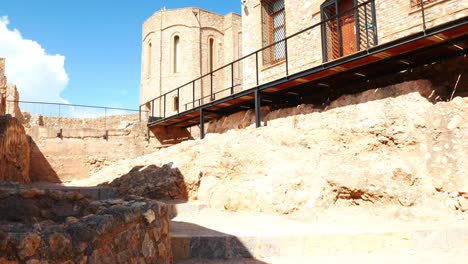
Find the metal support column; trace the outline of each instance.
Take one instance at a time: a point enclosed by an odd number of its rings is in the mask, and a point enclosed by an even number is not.
[[[255,92],[255,112],[256,126],[257,128],[261,126],[261,114],[260,110],[261,102],[261,95],[258,89],[256,89]]]
[[[202,140],[205,136],[204,123],[204,112],[203,108],[200,108],[200,137]]]

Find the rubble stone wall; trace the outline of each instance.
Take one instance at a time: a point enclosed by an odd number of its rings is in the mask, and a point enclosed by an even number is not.
[[[0,181],[14,181],[22,183],[29,183],[30,181],[29,173],[30,169],[30,147],[28,138],[20,121],[10,115],[0,116]]]
[[[96,201],[89,201],[80,194],[75,192],[48,191],[36,189],[22,189],[0,188],[0,263],[165,263],[172,263],[172,256],[168,226],[167,209],[165,205],[156,201],[145,200],[139,197],[130,197],[126,199],[119,199]]]

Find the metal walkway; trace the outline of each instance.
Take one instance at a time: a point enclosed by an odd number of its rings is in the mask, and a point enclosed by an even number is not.
[[[204,123],[240,111],[248,109],[255,109],[257,127],[261,126],[260,106],[279,105],[285,106],[303,103],[309,103],[320,96],[323,92],[332,89],[337,89],[346,85],[366,82],[384,75],[395,73],[433,62],[456,56],[466,56],[468,49],[468,17],[464,17],[455,21],[429,29],[424,28],[421,32],[390,42],[372,47],[355,53],[294,74],[288,75],[288,59],[286,53],[286,76],[270,82],[236,93],[227,96],[198,106],[173,115],[160,117],[148,123],[149,128],[157,126],[170,127],[189,127],[200,124],[201,138],[204,137]],[[258,59],[257,61],[257,85],[258,83]],[[261,50],[255,52],[257,57]]]

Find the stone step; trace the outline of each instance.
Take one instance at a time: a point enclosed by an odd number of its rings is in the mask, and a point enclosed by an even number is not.
[[[393,227],[387,230],[381,229],[370,230],[333,226],[324,227],[319,225],[291,220],[276,216],[271,216],[259,214],[215,212],[208,210],[203,210],[197,215],[186,216],[180,215],[171,220],[170,226],[171,240],[174,261],[205,259],[223,260],[250,259],[283,258],[301,257],[307,259],[320,256],[325,257],[374,254],[392,254],[405,251],[424,251],[462,249],[468,251],[468,227],[446,226],[428,228],[422,227]]]
[[[168,210],[168,215],[170,219],[171,219],[178,216],[184,216],[197,215],[201,213],[201,212],[209,207],[207,205],[203,203],[193,202],[188,202],[175,200],[172,200],[168,201],[161,201],[165,203],[166,203]]]
[[[382,264],[410,263],[415,264],[453,264],[466,263],[468,259],[468,252],[464,251],[440,250],[424,251],[407,251],[395,252],[390,254],[386,254],[370,252],[365,254],[361,254],[334,256],[320,256],[298,257],[282,257],[258,259],[227,259],[223,260],[201,259],[194,259],[175,261],[174,264],[267,264],[307,264],[316,263],[339,264],[345,263],[350,264],[373,264],[377,263]]]

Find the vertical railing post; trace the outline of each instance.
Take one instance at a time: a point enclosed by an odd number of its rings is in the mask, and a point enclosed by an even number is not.
[[[339,25],[340,25],[339,22],[340,15],[342,15],[338,7],[338,1],[335,1],[336,19],[336,28],[338,39],[338,57],[342,57],[342,38]]]
[[[165,120],[166,116],[166,94],[164,94],[163,104],[164,104],[163,110],[164,109],[163,113],[163,117]]]
[[[255,54],[256,64],[256,84],[258,87],[259,83],[259,70],[258,55],[258,50]]]
[[[289,75],[289,71],[288,58],[288,51],[287,38],[284,39],[285,45],[285,61],[286,73],[286,77],[290,76]]]
[[[426,33],[426,29],[425,14],[424,4],[424,0],[419,0],[421,5],[422,20],[423,24],[423,31],[425,35]]]
[[[193,94],[193,97],[192,108],[195,108],[195,81],[193,81],[193,92],[192,90]]]
[[[377,21],[376,17],[375,2],[376,1],[372,0],[371,5],[372,15],[372,19],[373,23],[372,24],[373,28],[372,33],[373,31],[373,44],[374,46],[378,45],[377,32]]]
[[[154,103],[155,99],[152,100],[151,108],[152,112],[151,117],[154,117]]]
[[[234,63],[231,63],[231,96],[234,92]]]
[[[327,30],[325,25],[328,21],[325,22],[324,9],[322,5],[320,8],[321,24],[321,35],[322,53],[322,60],[324,64],[328,59],[327,56],[327,48],[328,48],[326,44],[326,30]]]
[[[213,95],[213,72],[210,72],[210,101],[213,101],[214,100]]]
[[[257,128],[261,126],[261,114],[260,110],[261,104],[261,95],[258,89],[255,89],[255,114],[256,126]]]
[[[203,108],[200,108],[200,138],[203,139],[204,139],[205,135],[204,126],[204,113]]]
[[[177,91],[177,111],[178,115],[180,111],[179,112],[180,104],[180,100],[181,102],[180,97],[180,90],[179,92],[180,88],[178,88]]]

